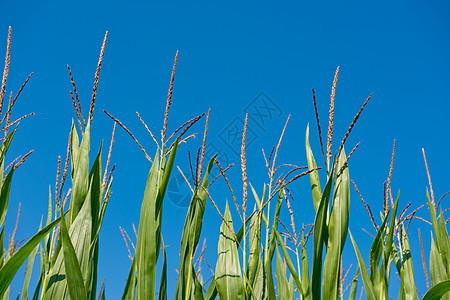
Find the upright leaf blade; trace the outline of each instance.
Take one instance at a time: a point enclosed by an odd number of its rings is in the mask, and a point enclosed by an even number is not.
[[[235,299],[244,299],[244,288],[241,275],[241,270],[237,248],[237,244],[235,239],[234,232],[230,231],[229,226],[232,230],[233,228],[231,216],[227,201],[224,216],[225,219],[220,228],[220,235],[218,245],[218,257],[215,274],[216,288],[220,299],[234,300]]]
[[[64,264],[66,272],[68,290],[72,299],[81,299],[79,300],[87,299],[86,295],[86,291],[79,263],[76,255],[75,250],[70,239],[66,224],[63,216],[61,216],[61,234],[63,254],[64,260]]]
[[[317,213],[317,209],[318,210],[320,203],[322,197],[321,192],[320,182],[318,172],[317,170],[310,172],[310,178],[312,195],[313,199],[314,208]],[[305,144],[306,148],[306,153],[308,165],[308,169],[311,170],[317,168],[313,153],[310,146],[309,139],[309,123],[306,130]]]
[[[346,156],[343,148],[337,160],[336,168],[337,172],[335,182],[333,196],[333,202],[327,228],[328,235],[327,252],[323,267],[322,297],[325,299],[338,299],[339,295],[340,281],[341,257],[347,236],[350,210],[350,197],[349,174],[348,168],[346,164]]]

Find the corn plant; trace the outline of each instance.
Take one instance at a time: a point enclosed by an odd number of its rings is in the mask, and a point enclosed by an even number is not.
[[[136,252],[133,258],[122,299],[154,299],[156,292],[156,268],[162,246],[163,264],[158,295],[158,299],[167,299],[167,261],[161,229],[164,198],[180,142],[184,142],[192,136],[181,139],[188,129],[196,123],[204,114],[194,118],[185,123],[166,139],[167,123],[169,109],[172,102],[172,93],[178,54],[176,53],[166,105],[165,115],[161,141],[161,146],[157,141],[140,116],[139,117],[157,145],[156,153],[152,161],[135,137],[122,123],[105,111],[105,113],[126,130],[138,145],[151,163],[151,167],[149,173],[142,203],[138,232]],[[210,160],[202,181],[201,177],[208,121],[205,128],[204,142],[202,148],[201,162],[197,162],[198,176],[195,180],[195,187],[186,219],[181,241],[179,276],[175,293],[175,299],[189,299],[195,292],[196,296],[203,293],[202,287],[194,269],[193,258],[200,236],[203,216],[205,209],[208,178],[214,160]],[[182,131],[171,145],[169,141],[182,129]]]
[[[5,156],[10,146],[17,129],[17,126],[8,134],[10,127],[19,121],[34,114],[26,115],[14,121],[11,121],[11,115],[12,109],[21,92],[31,77],[32,73],[28,77],[23,84],[14,98],[12,92],[10,94],[7,112],[2,117],[2,109],[6,88],[6,84],[9,71],[10,60],[11,32],[11,27],[9,27],[5,65],[4,69],[0,94],[0,115],[1,119],[0,124],[4,124],[1,130],[5,133],[0,148],[0,224],[1,228],[0,237],[1,254],[0,263],[0,297],[3,299],[9,299],[9,286],[19,269],[30,255],[29,262],[26,272],[26,278],[24,282],[24,293],[26,294],[31,273],[32,263],[39,244],[59,222],[59,220],[53,222],[42,228],[21,247],[17,250],[14,240],[15,231],[17,228],[17,224],[8,246],[5,252],[3,251],[5,228],[6,227],[5,220],[9,202],[10,190],[12,179],[14,172],[28,157],[34,151],[31,151],[20,159],[18,158],[5,168]],[[9,170],[5,176],[7,169]]]
[[[446,223],[440,203],[441,198],[436,205],[434,197],[434,193],[432,188],[430,175],[427,162],[425,155],[425,151],[422,149],[430,187],[430,192],[427,187],[426,193],[428,206],[430,213],[433,232],[431,236],[430,257],[429,266],[431,281],[431,288],[424,297],[424,299],[432,299],[440,297],[445,300],[450,299],[450,294],[447,292],[450,291],[450,247],[448,231],[446,227]],[[428,285],[427,270],[424,267]],[[439,218],[437,215],[437,211],[440,208]]]
[[[318,167],[310,143],[309,124],[306,129],[305,140],[307,168],[287,164],[277,164],[277,157],[290,116],[287,120],[278,142],[268,157],[263,152],[269,178],[258,193],[247,177],[246,152],[247,115],[244,124],[241,150],[242,200],[237,197],[226,174],[231,165],[223,169],[215,154],[206,164],[204,160],[210,112],[202,114],[186,122],[167,137],[167,124],[172,95],[178,52],[175,57],[169,88],[160,143],[156,139],[138,113],[139,118],[150,134],[156,145],[155,156],[150,157],[131,132],[117,119],[105,111],[115,122],[106,167],[102,170],[102,145],[89,171],[91,130],[98,83],[107,37],[106,32],[100,54],[88,116],[85,120],[70,67],[69,74],[73,89],[70,93],[77,117],[70,129],[66,158],[61,178],[61,158],[59,157],[54,195],[50,188],[46,224],[41,224],[38,232],[19,249],[14,244],[14,232],[6,251],[1,251],[0,268],[0,299],[9,299],[9,286],[20,267],[28,260],[21,298],[28,299],[29,284],[35,258],[40,257],[40,275],[32,299],[105,299],[104,284],[98,292],[97,264],[100,253],[99,236],[111,191],[113,166],[109,171],[109,166],[115,130],[117,124],[130,134],[151,164],[141,206],[136,248],[121,299],[167,299],[168,290],[167,273],[168,259],[162,234],[164,199],[180,145],[196,134],[184,137],[185,133],[206,114],[206,120],[202,146],[198,149],[195,171],[191,164],[192,186],[186,178],[192,194],[180,241],[180,253],[177,282],[174,294],[176,300],[211,299],[343,299],[349,286],[348,300],[355,300],[359,277],[361,276],[367,299],[389,299],[389,288],[394,265],[400,278],[399,299],[419,299],[408,234],[409,226],[417,209],[405,217],[409,203],[398,216],[399,194],[394,202],[391,193],[391,179],[395,149],[395,141],[390,171],[385,190],[383,210],[380,214],[381,226],[376,224],[369,205],[364,202],[354,182],[355,189],[363,202],[376,233],[370,249],[368,266],[349,230],[350,206],[350,179],[348,161],[360,143],[346,156],[344,146],[352,130],[372,95],[368,97],[350,125],[336,152],[332,153],[333,124],[335,97],[339,67],[336,71],[332,87],[326,148],[323,143],[314,90],[313,100],[324,167]],[[450,299],[450,242],[440,201],[436,205],[426,159],[423,153],[430,186],[426,193],[432,228],[429,267],[432,287],[428,286],[428,273],[424,264],[428,290],[423,299]],[[15,121],[11,121],[11,109],[31,75],[27,78],[14,99],[11,92],[7,113],[2,117],[1,113],[9,68],[11,29],[8,36],[6,61],[0,94],[0,125],[6,120],[0,151],[0,244],[3,248],[10,188],[14,172],[31,152],[5,168],[5,156],[17,131],[17,126],[9,132],[10,128],[25,116]],[[201,235],[208,198],[223,221],[218,231],[217,258],[214,273],[208,286],[194,259]],[[297,232],[289,199],[293,199],[290,189],[292,182],[309,174],[315,220]],[[359,266],[350,285],[344,288],[342,254],[349,234]],[[223,213],[210,193],[209,186],[220,177],[225,179],[234,204],[226,200]],[[280,219],[282,207],[287,208],[291,218],[291,230]],[[65,180],[70,171],[71,188],[63,193]],[[220,171],[219,176],[211,180],[210,175],[215,164]],[[233,222],[231,206],[235,208],[240,222]],[[307,240],[312,237],[312,253],[307,253]],[[248,198],[249,189],[254,200],[253,209]],[[162,266],[161,274],[157,274],[157,266]],[[312,267],[308,263],[308,255],[312,260]]]
[[[370,212],[370,207],[362,201],[368,210],[372,223],[377,230],[377,234],[374,239],[370,252],[370,277],[360,252],[353,237],[351,235],[352,242],[357,256],[366,293],[367,299],[389,299],[388,292],[392,261],[394,263],[400,277],[400,287],[398,299],[418,299],[417,288],[415,282],[415,275],[412,262],[412,256],[407,231],[417,209],[406,217],[403,216],[409,204],[405,208],[398,219],[396,215],[399,199],[399,195],[394,203],[391,195],[392,211],[392,216],[390,216],[390,223],[387,223],[390,209],[387,205],[390,193],[390,185],[395,149],[395,141],[394,146],[390,174],[388,181],[388,188],[385,196],[383,213],[381,213],[383,221],[380,227],[377,226],[373,217]],[[431,200],[427,189],[427,198],[434,232],[436,237],[440,236],[443,250],[438,251],[433,239],[431,237],[430,270],[430,274],[432,278],[432,287],[428,288],[428,275],[425,267],[425,272],[428,290],[423,299],[445,299],[450,296],[445,294],[450,290],[448,277],[446,277],[447,271],[441,272],[447,266],[444,262],[447,257],[446,248],[448,244],[448,236],[442,212],[440,216],[441,220],[439,226],[436,216],[436,209],[433,195]],[[424,152],[424,158],[431,188],[431,182]],[[405,229],[404,221],[411,219]],[[397,243],[393,242],[396,235]]]
[[[69,67],[70,75],[77,101],[76,103],[71,92],[73,102],[82,136],[81,143],[74,122],[72,122],[64,171],[58,191],[58,181],[60,173],[60,161],[59,159],[55,196],[55,207],[53,207],[51,192],[49,194],[49,200],[47,222],[61,222],[61,226],[55,229],[50,236],[46,237],[40,251],[41,265],[40,276],[33,299],[64,299],[68,298],[77,299],[95,299],[97,284],[97,267],[99,251],[99,234],[102,224],[110,193],[112,179],[111,174],[105,182],[109,160],[102,180],[102,146],[100,149],[90,171],[89,170],[90,134],[99,75],[107,37],[106,33],[103,43],[97,69],[88,120],[86,122],[82,113],[81,106],[71,72]],[[70,174],[72,185],[65,197],[61,196],[68,168],[69,158],[71,167]],[[65,203],[70,201],[68,211],[64,213]]]
[[[324,152],[314,90],[313,96],[321,148],[327,175],[326,185],[322,191],[317,165],[309,141],[309,125],[306,131],[305,145],[312,192],[313,204],[316,214],[314,223],[313,244],[313,263],[310,279],[304,238],[299,243],[299,236],[292,236],[290,241],[294,242],[298,273],[291,260],[287,248],[279,233],[275,231],[277,238],[282,250],[293,280],[302,299],[335,299],[342,298],[341,290],[341,258],[348,231],[348,226],[350,205],[348,160],[357,146],[352,151],[348,158],[345,154],[344,144],[370,97],[365,102],[355,117],[341,143],[335,158],[331,159],[331,141],[333,133],[334,100],[339,68],[337,68],[332,88],[326,156]],[[284,292],[294,298],[294,290],[287,288],[286,281],[282,279],[284,283]],[[300,271],[300,256],[297,248],[301,248],[301,255],[302,267]],[[324,246],[326,253],[323,259]]]

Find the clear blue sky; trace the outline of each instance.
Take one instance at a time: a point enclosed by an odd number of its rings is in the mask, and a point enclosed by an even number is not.
[[[138,110],[155,134],[160,131],[173,60],[176,50],[180,51],[168,131],[174,130],[186,120],[211,108],[209,141],[236,163],[239,158],[220,136],[230,124],[239,124],[245,110],[260,93],[264,92],[276,113],[263,124],[250,120],[254,141],[248,148],[249,181],[260,191],[266,178],[261,148],[269,151],[277,141],[287,116],[292,115],[280,152],[278,162],[305,165],[304,135],[307,124],[311,124],[311,143],[320,162],[311,88],[315,87],[323,129],[326,124],[333,75],[337,65],[341,68],[336,95],[334,146],[338,145],[359,108],[370,93],[375,93],[347,142],[347,152],[357,143],[362,142],[350,163],[350,175],[375,213],[382,207],[383,182],[388,174],[393,141],[398,140],[393,180],[393,191],[401,190],[401,208],[411,201],[413,209],[424,203],[427,183],[421,148],[426,149],[435,195],[439,197],[449,190],[450,146],[449,132],[450,34],[449,5],[445,1],[369,2],[363,1],[327,2],[302,4],[298,2],[245,4],[236,2],[226,4],[209,2],[154,4],[147,2],[101,1],[2,1],[0,25],[0,54],[5,53],[8,25],[13,29],[12,58],[7,90],[16,92],[29,73],[35,72],[16,106],[15,117],[31,112],[37,115],[22,122],[7,160],[34,149],[32,156],[15,174],[7,220],[7,237],[12,231],[19,201],[23,206],[17,239],[29,237],[37,230],[41,216],[46,213],[49,185],[54,189],[58,154],[64,157],[71,119],[75,117],[69,94],[70,84],[66,64],[71,66],[86,115],[89,103],[99,51],[105,30],[110,31],[101,74],[93,125],[92,160],[103,138],[108,146],[113,123],[101,110],[106,109],[126,124],[152,154],[156,148],[135,114]],[[99,279],[106,278],[106,294],[114,300],[122,294],[130,263],[118,226],[132,233],[132,223],[137,224],[149,163],[125,132],[118,129],[112,159],[116,166],[113,189],[101,235]],[[186,211],[183,200],[175,194],[164,203],[163,235],[168,248],[169,289],[173,290],[176,283],[179,245]],[[350,228],[366,258],[370,247],[370,238],[361,228],[374,232],[362,205],[352,187]],[[308,178],[293,184],[295,218],[297,226],[313,222],[314,211],[308,186]],[[208,246],[205,254],[210,264],[215,265],[217,241],[221,219],[209,202],[202,231]],[[414,221],[410,231],[417,285],[421,292],[426,291],[417,237],[417,226],[421,227],[427,254],[431,227],[421,221]],[[188,174],[187,150],[195,151],[202,139],[198,138],[181,147],[176,163]],[[230,197],[221,181],[211,191],[222,210]],[[356,271],[356,258],[349,241],[344,252],[344,267],[353,263],[351,274]],[[241,192],[240,170],[237,166],[230,173],[237,195]],[[13,294],[21,289],[23,273],[18,273]],[[422,209],[418,215],[429,219],[428,209]],[[203,124],[192,129],[201,134]],[[188,191],[185,185],[180,185],[181,193]],[[392,295],[397,295],[394,278]],[[282,217],[289,223],[284,207]],[[442,202],[448,208],[448,198]]]

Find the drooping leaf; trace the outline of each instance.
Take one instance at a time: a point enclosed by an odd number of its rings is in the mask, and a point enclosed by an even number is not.
[[[12,281],[15,275],[25,261],[29,256],[31,252],[35,249],[42,240],[61,220],[58,219],[48,225],[39,231],[31,238],[20,248],[17,251],[0,269],[0,296],[3,296],[9,285]]]

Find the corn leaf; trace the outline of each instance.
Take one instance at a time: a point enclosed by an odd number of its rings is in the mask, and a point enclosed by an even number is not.
[[[18,124],[11,133],[5,139],[0,147],[0,164],[3,165],[5,156],[8,150],[14,136],[17,130],[18,126]],[[3,167],[2,170],[3,172]]]
[[[358,281],[359,275],[360,275],[359,270],[359,266],[358,266],[354,277],[352,283],[350,290],[349,298],[347,299],[351,300],[355,300],[356,293]]]
[[[81,299],[79,300],[87,299],[85,287],[82,274],[75,250],[70,239],[66,224],[63,216],[61,216],[61,221],[60,223],[63,254],[65,271],[67,280],[67,284],[70,295],[72,299]]]
[[[249,239],[250,243],[249,248],[249,255],[247,273],[248,280],[250,285],[253,286],[253,285],[258,267],[260,258],[261,229],[261,214],[256,214],[256,204],[253,212],[253,216],[251,219],[251,224],[253,224],[249,229]]]
[[[129,273],[124,291],[124,292],[121,299],[124,300],[134,300],[135,296],[136,280],[136,258],[134,257],[132,261],[131,267]]]
[[[352,242],[358,259],[359,267],[360,268],[366,294],[367,299],[370,300],[375,300],[377,299],[374,288],[369,275],[363,259],[350,231],[349,230],[349,234]]]
[[[85,200],[81,209],[77,215],[71,226],[68,230],[69,237],[74,248],[84,281],[89,280],[89,270],[91,267],[91,255],[90,248],[92,232],[91,197],[90,189],[89,189]],[[52,267],[48,276],[49,280],[45,290],[44,299],[58,299],[65,296],[68,291],[67,289],[66,272],[64,264],[64,259],[62,255],[58,255],[54,264]]]
[[[301,287],[304,299],[305,300],[309,300],[311,296],[310,290],[309,269],[307,256],[306,245],[305,245],[303,233],[302,234],[302,242],[301,240],[302,246],[301,254],[302,256],[302,275],[301,273],[302,278]]]
[[[316,169],[315,171],[311,172],[310,175],[311,188],[314,208],[316,212],[316,214],[320,204],[320,202],[322,197],[321,192],[320,182],[318,172]],[[309,123],[306,130],[305,144],[306,148],[306,154],[307,158],[308,168],[310,170],[317,168],[317,166],[310,146],[309,139]]]
[[[247,299],[267,300],[269,296],[268,288],[268,284],[265,271],[264,263],[262,259],[260,259],[257,267],[255,280],[254,281],[252,290],[249,291]],[[253,298],[250,297],[252,296]]]
[[[286,263],[286,264],[292,275],[295,283],[300,294],[301,295],[303,296],[302,293],[303,292],[302,287],[302,283],[301,283],[294,266],[289,256],[289,254],[281,236],[276,229],[272,234],[275,234],[276,238],[277,238],[283,253]]]
[[[213,300],[215,299],[217,295],[217,291],[216,287],[215,278],[213,277],[209,286],[205,294],[204,299],[207,300]]]
[[[288,299],[290,294],[290,292],[287,277],[285,271],[283,262],[280,254],[277,247],[276,252],[276,274],[277,278],[278,294],[279,299]]]
[[[209,161],[201,186],[202,187],[195,187],[186,218],[183,230],[180,249],[180,256],[179,275],[177,281],[177,285],[174,299],[185,299],[187,294],[191,289],[192,281],[193,277],[192,272],[192,262],[195,249],[197,247],[201,232],[203,217],[206,205],[208,184],[208,177],[214,164],[217,154]]]
[[[194,299],[197,300],[202,300],[204,299],[203,294],[203,289],[202,285],[199,280],[195,271],[193,263],[191,264],[192,268],[192,272],[194,280]]]
[[[323,264],[322,260],[323,250],[323,246],[327,239],[327,220],[329,205],[329,201],[333,179],[333,171],[329,176],[328,181],[325,187],[317,212],[314,224],[314,242],[313,263],[313,267],[311,281],[311,295],[313,300],[321,299],[321,292],[322,270]]]
[[[441,256],[438,250],[432,234],[431,235],[431,242],[430,259],[429,263],[430,267],[430,273],[431,281],[432,285],[436,285],[441,282],[447,280],[447,276],[444,265],[442,261]]]
[[[160,284],[159,295],[158,299],[161,300],[167,300],[167,264],[166,253],[164,243],[162,240],[163,261],[163,268],[162,268]]]
[[[450,291],[450,280],[446,280],[434,286],[427,292],[422,300],[431,300],[440,299]]]
[[[333,194],[333,202],[327,228],[328,236],[326,255],[323,267],[323,276],[322,291],[324,299],[338,299],[339,295],[341,257],[348,231],[350,197],[349,174],[348,168],[346,164],[346,156],[343,148],[337,160],[336,169],[338,172],[336,175]]]
[[[87,195],[89,187],[89,161],[90,139],[90,122],[89,119],[80,145],[78,148],[78,144],[74,144],[78,139],[72,140],[72,145],[71,150],[73,157],[72,191],[70,205],[70,216],[68,228],[71,226],[82,207]],[[76,136],[76,130],[74,126],[72,128],[72,137]]]
[[[28,262],[27,264],[25,277],[24,281],[21,295],[21,299],[28,299],[28,294],[29,282],[31,277],[32,269],[33,271],[34,260],[36,256],[37,251],[39,247],[39,245],[37,245],[33,251],[30,254],[28,258]],[[39,227],[39,230],[43,229],[42,228],[42,220],[41,218],[41,223]]]
[[[138,232],[138,237],[135,257],[136,261],[137,279],[137,299],[154,299],[155,293],[155,277],[157,256],[156,252],[159,252],[159,247],[156,243],[156,227],[155,204],[157,193],[156,187],[158,178],[159,164],[159,153],[157,151],[151,168],[148,177],[144,194],[144,198],[141,209],[141,213]]]
[[[0,192],[0,225],[3,225],[6,216],[9,200],[11,182],[14,170],[14,166],[13,166],[8,173],[1,187]]]
[[[276,298],[275,289],[275,285],[273,279],[272,262],[275,251],[276,245],[276,239],[277,239],[275,235],[271,234],[269,244],[268,252],[265,262],[265,269],[267,281],[268,295],[270,300],[274,299]],[[277,203],[273,220],[272,229],[272,233],[277,230],[279,214],[280,214],[281,206],[284,195],[284,188],[281,188],[278,196]]]
[[[231,216],[227,201],[224,216],[225,219],[220,228],[220,235],[218,245],[218,259],[216,265],[215,276],[216,288],[220,299],[244,299],[244,288],[241,275],[241,270],[237,248],[237,244],[235,239],[234,232],[231,231],[233,228]]]
[[[410,247],[409,242],[403,225],[402,223],[401,243],[402,247],[401,248],[402,253],[401,260],[396,249],[394,247],[393,251],[394,261],[396,265],[398,271],[400,275],[405,300],[419,300],[417,295],[413,268]]]
[[[0,269],[0,297],[3,296],[14,277],[17,272],[33,250],[37,247],[42,240],[61,220],[58,219],[48,225],[39,231],[22,246]]]

